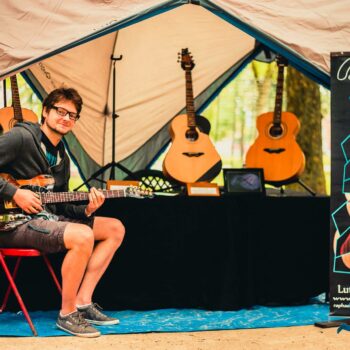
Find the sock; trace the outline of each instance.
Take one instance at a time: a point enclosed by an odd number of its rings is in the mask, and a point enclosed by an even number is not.
[[[64,318],[78,311],[76,310],[74,311],[73,311],[67,314],[63,315],[61,312],[60,310],[60,316]]]
[[[91,305],[93,303],[88,303],[90,304],[80,305],[76,305],[78,309],[85,309]]]

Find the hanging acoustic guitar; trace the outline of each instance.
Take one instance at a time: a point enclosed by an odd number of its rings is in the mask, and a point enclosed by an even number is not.
[[[192,183],[202,181],[210,181],[218,175],[221,169],[222,165],[221,159],[210,139],[208,135],[210,131],[210,124],[208,120],[201,116],[196,116],[195,112],[194,103],[191,72],[195,65],[187,48],[182,50],[181,57],[181,67],[185,70],[186,88],[186,110],[187,114],[180,115],[174,118],[170,126],[170,133],[172,140],[172,144],[163,162],[163,171],[165,175],[181,183]]]
[[[265,181],[269,183],[281,184],[291,182],[299,177],[304,170],[305,166],[305,155],[296,141],[296,136],[300,128],[300,123],[297,117],[293,113],[287,112],[282,112],[284,73],[284,67],[288,64],[286,60],[280,56],[277,56],[278,76],[276,89],[275,106],[274,112],[265,113],[258,116],[256,124],[258,131],[258,137],[248,151],[246,157],[246,168],[263,168]]]
[[[12,100],[12,107],[5,107],[0,110],[0,133],[4,133],[9,131],[17,122],[30,121],[36,123],[38,122],[38,118],[34,112],[28,109],[21,108],[19,93],[16,76],[15,75],[10,77],[11,84]]]

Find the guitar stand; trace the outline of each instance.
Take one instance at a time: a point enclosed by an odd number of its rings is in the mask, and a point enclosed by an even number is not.
[[[76,191],[82,187],[82,186],[86,185],[93,179],[105,184],[106,184],[106,181],[96,178],[107,170],[111,168],[110,175],[109,179],[115,180],[115,167],[121,170],[131,177],[135,177],[132,172],[120,164],[115,161],[115,122],[117,117],[120,117],[115,112],[115,103],[116,81],[116,71],[115,67],[116,61],[122,60],[123,54],[118,57],[114,57],[112,53],[110,58],[113,63],[113,85],[112,104],[113,108],[112,117],[112,161],[102,167],[94,173],[78,187],[73,190]]]
[[[298,180],[296,182],[300,184],[304,189],[310,193],[310,195],[315,196],[316,196],[316,192],[314,191],[300,179],[296,179]]]
[[[290,182],[284,183],[272,184],[272,185],[280,188],[280,192],[282,196],[283,195],[285,194],[285,190],[283,186],[288,185],[293,183],[297,183],[301,186],[312,196],[316,196],[316,192],[312,190],[309,186],[304,183],[301,179],[298,178]]]

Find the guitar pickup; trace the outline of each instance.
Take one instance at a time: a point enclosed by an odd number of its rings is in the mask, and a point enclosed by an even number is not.
[[[274,153],[278,154],[284,152],[285,150],[285,148],[264,148],[264,151],[271,154]]]
[[[203,153],[205,152],[183,152],[182,154],[188,157],[199,157],[205,154]]]

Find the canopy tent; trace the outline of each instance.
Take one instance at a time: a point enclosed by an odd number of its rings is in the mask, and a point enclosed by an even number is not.
[[[10,1],[1,1],[0,14],[4,30],[0,34],[0,79],[22,71],[42,97],[53,89],[63,84],[77,88],[84,100],[83,116],[66,140],[72,154],[77,160],[84,176],[88,177],[98,168],[111,161],[112,153],[112,72],[111,55],[123,55],[122,60],[116,63],[116,112],[119,116],[116,121],[116,159],[132,171],[145,168],[170,139],[167,129],[168,122],[183,109],[185,104],[185,87],[184,72],[176,61],[178,52],[183,48],[189,48],[194,58],[196,65],[193,71],[193,81],[196,109],[200,112],[213,97],[259,50],[257,42],[287,57],[294,66],[322,84],[329,86],[329,52],[349,49],[350,24],[347,18],[348,2],[344,0],[331,3],[320,0],[294,0],[287,3],[282,0],[267,2],[263,0],[169,1],[146,0],[120,1],[107,0],[98,2],[83,0],[72,1],[52,0],[44,2],[26,0],[17,5]]]

